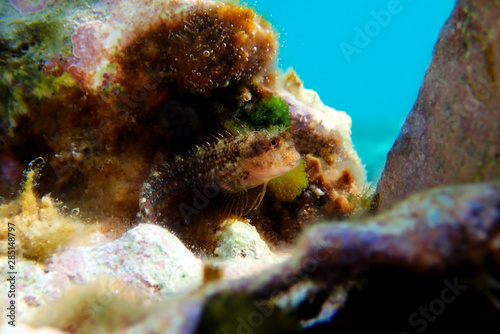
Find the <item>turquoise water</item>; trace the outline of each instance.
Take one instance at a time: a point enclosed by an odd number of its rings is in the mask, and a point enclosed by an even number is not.
[[[356,149],[366,167],[369,181],[376,178],[383,168],[387,154],[397,136],[406,116],[415,101],[440,30],[453,9],[455,0],[372,0],[344,1],[329,0],[309,1],[289,0],[285,2],[273,0],[261,0],[248,4],[254,7],[272,23],[280,34],[280,55],[279,64],[284,70],[292,65],[307,87],[317,91],[325,104],[348,113],[353,121],[352,136]]]

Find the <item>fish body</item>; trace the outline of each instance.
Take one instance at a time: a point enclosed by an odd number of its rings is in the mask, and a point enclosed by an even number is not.
[[[199,146],[196,150],[166,162],[153,169],[149,177],[143,185],[139,203],[142,216],[150,221],[156,222],[155,208],[161,202],[178,193],[194,188],[209,187],[226,194],[236,194],[261,185],[265,185],[272,179],[280,176],[290,171],[298,166],[300,162],[300,155],[294,147],[293,141],[288,132],[280,130],[261,130],[257,131],[247,131],[237,135],[223,138],[203,146]]]

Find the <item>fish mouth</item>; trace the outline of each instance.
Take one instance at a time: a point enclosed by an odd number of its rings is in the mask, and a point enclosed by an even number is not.
[[[298,151],[294,150],[293,152],[288,152],[288,154],[284,155],[277,166],[275,161],[271,166],[267,165],[259,166],[246,166],[243,169],[247,171],[251,176],[248,181],[249,184],[259,185],[267,182],[274,178],[279,177],[287,173],[296,168],[300,165],[301,161],[301,157]]]
[[[283,166],[275,169],[274,174],[276,174],[276,176],[275,177],[283,175],[296,168],[299,166],[302,160],[300,154],[296,151],[292,158],[288,160],[286,165]]]
[[[300,165],[300,163],[301,159],[299,153],[298,155],[297,153],[298,157],[295,161],[290,164],[290,168],[293,169],[294,169]]]
[[[292,162],[290,165],[291,169],[293,169],[300,165],[301,159],[301,158],[300,154],[296,151],[295,150],[292,160],[291,158]]]

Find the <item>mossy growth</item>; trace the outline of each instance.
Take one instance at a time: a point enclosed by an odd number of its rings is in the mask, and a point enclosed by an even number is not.
[[[293,201],[296,197],[300,195],[304,189],[308,186],[308,177],[307,173],[305,169],[305,162],[301,161],[300,165],[291,171],[281,176],[271,180],[268,185],[268,191],[274,195],[278,200],[282,201],[289,202]]]
[[[15,246],[19,255],[32,260],[43,261],[79,234],[84,232],[87,229],[74,217],[61,213],[61,204],[57,202],[48,195],[38,199],[33,189],[35,187],[37,178],[43,165],[43,159],[39,158],[32,162],[25,173],[25,180],[22,185],[22,190],[17,198],[11,202],[0,206],[0,239],[5,239],[9,236],[8,232],[15,234]],[[0,249],[0,254],[7,254],[7,242],[4,240]]]
[[[383,171],[383,168],[380,168],[379,170],[371,180],[364,184],[361,190],[355,193],[349,193],[347,196],[347,201],[354,206],[354,210],[350,216],[360,216],[366,214],[374,213],[377,211],[379,202],[379,195],[376,190],[378,181],[379,181]]]
[[[59,300],[38,311],[34,318],[33,323],[36,327],[47,326],[57,328],[69,333],[110,333],[121,332],[134,323],[139,321],[152,311],[155,306],[147,305],[144,298],[117,279],[105,278],[100,277],[96,282],[86,285],[77,286],[65,292]]]
[[[258,127],[282,126],[286,128],[290,127],[289,108],[285,101],[281,98],[272,96],[268,99],[264,99],[256,103],[255,109],[252,112],[248,113],[248,118],[251,123]]]
[[[220,296],[208,301],[205,307],[196,333],[202,333],[206,334],[215,333],[236,333],[240,332],[249,333],[271,333],[275,334],[284,333],[302,333],[301,329],[297,321],[289,316],[277,306],[271,303],[266,303],[258,302],[241,293],[228,292]]]
[[[272,95],[256,102],[249,102],[244,104],[239,108],[234,116],[234,118],[239,120],[250,127],[256,129],[269,128],[274,126],[278,126],[286,128],[290,128],[289,108],[285,101],[282,98]]]
[[[374,183],[369,183],[364,186],[360,193],[349,193],[347,196],[347,201],[355,207],[354,211],[351,215],[356,215],[358,216],[370,212],[375,211],[377,205],[376,200],[377,200],[375,192],[376,184]]]

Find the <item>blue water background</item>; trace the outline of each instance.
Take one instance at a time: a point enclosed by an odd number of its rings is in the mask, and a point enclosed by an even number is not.
[[[352,118],[352,136],[355,148],[366,166],[368,182],[376,179],[383,169],[387,154],[397,136],[407,114],[411,109],[415,101],[426,70],[430,62],[434,46],[443,25],[449,16],[455,4],[455,0],[367,0],[347,1],[325,0],[309,1],[289,0],[285,1],[271,0],[260,0],[247,2],[273,24],[280,36],[279,66],[284,69],[292,66],[307,87],[316,90],[325,104],[339,110],[346,111]],[[366,34],[368,40],[359,37],[355,40],[359,30]],[[390,17],[382,15],[388,12]],[[353,51],[349,46],[358,49]]]

